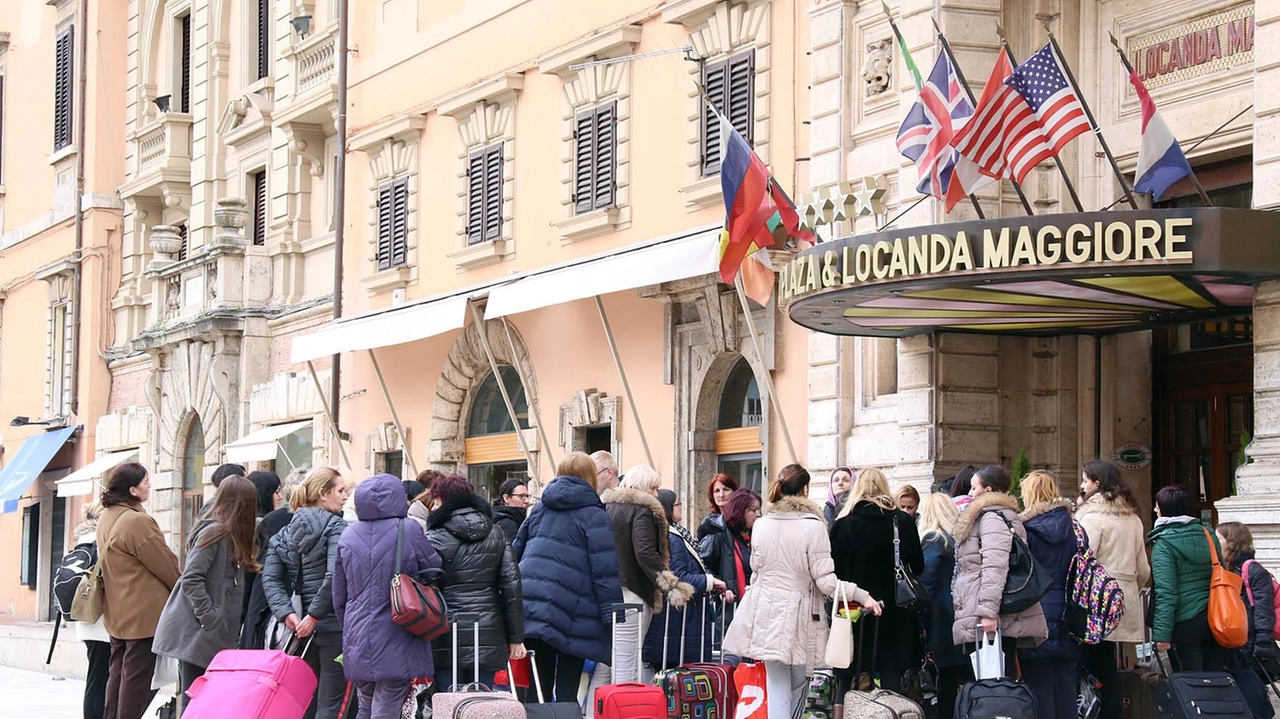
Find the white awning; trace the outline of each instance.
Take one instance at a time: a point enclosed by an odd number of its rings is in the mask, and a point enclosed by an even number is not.
[[[136,458],[140,452],[137,448],[103,455],[69,475],[55,482],[58,497],[66,497],[91,495],[96,493],[99,478],[120,465]]]
[[[312,424],[311,420],[269,426],[245,436],[224,446],[227,462],[238,463],[276,460],[279,440]]]
[[[439,299],[395,306],[376,312],[336,321],[313,333],[293,338],[291,349],[291,362],[302,363],[345,352],[367,350],[407,343],[441,334],[464,327],[470,293],[463,293]]]
[[[485,312],[486,319],[493,319],[573,301],[697,276],[717,271],[720,228],[716,227],[619,250],[571,265],[532,274],[490,290]]]

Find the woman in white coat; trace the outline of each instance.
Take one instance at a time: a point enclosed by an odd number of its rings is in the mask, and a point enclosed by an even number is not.
[[[728,653],[765,662],[769,719],[790,719],[806,699],[809,676],[825,650],[829,629],[822,595],[835,596],[839,588],[850,601],[879,616],[881,604],[854,584],[836,579],[826,526],[821,509],[807,498],[811,475],[803,467],[793,464],[783,468],[770,489],[768,511],[753,526],[751,559],[752,579],[726,635],[723,649]]]
[[[105,702],[110,660],[110,638],[104,626],[104,621],[101,617],[94,623],[74,622],[77,638],[85,644],[88,661],[83,704],[83,719],[102,719],[105,713]],[[91,557],[97,557],[97,540],[96,533],[99,517],[102,511],[101,505],[95,502],[84,507],[85,520],[74,528],[76,549],[83,548],[91,553]]]
[[[1084,465],[1081,486],[1082,499],[1074,516],[1088,537],[1090,547],[1098,561],[1119,584],[1124,594],[1124,613],[1118,627],[1101,642],[1095,645],[1081,645],[1082,663],[1101,683],[1100,696],[1102,705],[1099,719],[1120,719],[1122,715],[1122,698],[1118,687],[1117,660],[1117,642],[1140,643],[1144,641],[1143,615],[1139,589],[1149,583],[1151,571],[1145,547],[1145,528],[1138,514],[1137,503],[1131,491],[1121,478],[1119,468],[1108,460],[1091,460]]]

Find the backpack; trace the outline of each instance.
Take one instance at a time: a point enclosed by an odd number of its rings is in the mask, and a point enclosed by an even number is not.
[[[76,546],[64,555],[54,574],[53,581],[53,593],[56,606],[60,613],[70,618],[71,609],[81,577],[88,569],[96,564],[98,557],[96,542],[87,542]]]
[[[1255,606],[1255,601],[1250,583],[1248,580],[1249,572],[1252,565],[1262,566],[1254,559],[1249,559],[1244,562],[1241,568],[1241,573],[1244,579],[1244,583],[1250,607]],[[1278,617],[1280,617],[1280,582],[1277,582],[1274,576],[1270,576],[1273,592],[1273,605]],[[1273,635],[1276,639],[1280,639],[1280,621],[1276,621],[1276,625],[1273,629]]]
[[[1088,538],[1080,524],[1073,520],[1072,525],[1076,543],[1076,552],[1069,567],[1066,580],[1066,595],[1067,603],[1065,618],[1068,631],[1083,644],[1098,644],[1117,628],[1124,613],[1124,593],[1118,581],[1110,575],[1096,558],[1088,544]]]

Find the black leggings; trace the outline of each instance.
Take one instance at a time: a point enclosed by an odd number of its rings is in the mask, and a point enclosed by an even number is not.
[[[526,638],[525,643],[527,649],[533,652],[533,659],[536,665],[536,677],[541,688],[545,702],[562,702],[577,703],[577,697],[585,662],[583,658],[561,653],[542,640]],[[526,694],[526,703],[537,703],[538,694],[535,688]]]

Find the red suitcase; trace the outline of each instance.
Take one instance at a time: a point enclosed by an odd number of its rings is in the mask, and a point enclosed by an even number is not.
[[[667,700],[662,689],[654,685],[635,683],[609,684],[597,689],[593,698],[594,708],[594,719],[668,719]],[[613,644],[614,657],[610,667],[616,667],[617,629],[617,617],[620,612],[624,617],[628,610],[643,611],[643,606],[636,604],[617,604],[612,607],[613,619]],[[641,653],[643,642],[643,636],[637,638],[637,667],[642,666]],[[636,622],[637,629],[641,626],[641,622]]]

